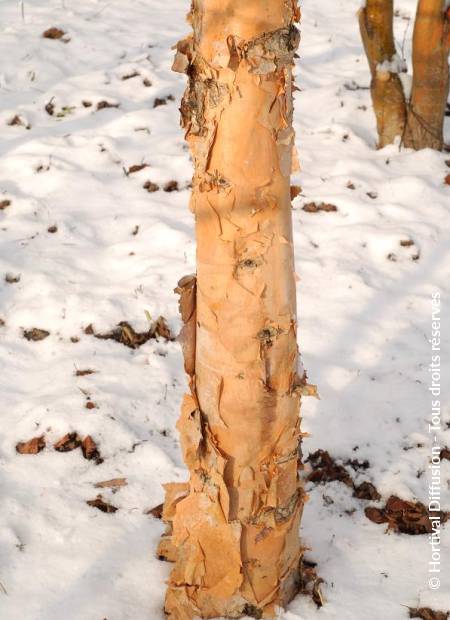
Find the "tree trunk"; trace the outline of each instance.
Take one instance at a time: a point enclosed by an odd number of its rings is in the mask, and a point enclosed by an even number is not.
[[[362,40],[371,72],[371,96],[376,117],[380,148],[393,143],[397,137],[402,137],[405,131],[406,117],[406,103],[402,84],[398,74],[400,69],[400,61],[396,54],[393,32],[393,0],[367,0],[366,6],[359,10],[359,22]]]
[[[189,484],[168,484],[163,517],[169,527],[160,544],[160,555],[175,562],[168,587],[165,610],[172,620],[226,616],[273,617],[277,606],[283,606],[296,594],[301,553],[299,526],[304,497],[298,474],[300,433],[299,409],[301,393],[314,393],[299,363],[296,339],[296,299],[290,200],[290,178],[294,137],[292,126],[292,62],[300,37],[293,24],[301,17],[295,0],[193,0],[190,18],[195,33],[178,44],[174,70],[188,73],[189,83],[181,105],[182,122],[192,153],[195,167],[191,205],[196,221],[197,249],[197,279],[188,276],[179,282],[180,305],[183,321],[182,340],[191,393],[185,397],[179,422],[184,458],[190,472]]]
[[[449,22],[445,0],[419,0],[415,24],[413,40],[413,82],[411,98],[408,114],[408,128],[405,139],[405,145],[412,148],[417,149],[429,147],[438,150],[442,150],[444,143],[443,131],[446,105],[449,89],[449,71],[448,64],[449,42]]]
[[[393,32],[393,0],[366,0],[366,6],[359,10],[359,23],[362,38],[371,73],[371,95],[376,116],[380,148],[393,143],[399,135],[404,146],[415,149],[430,148],[442,150],[444,144],[443,131],[449,84],[448,56],[450,43],[449,10],[446,6],[446,0],[419,0],[415,24],[413,42],[413,81],[410,102],[406,101],[402,84],[398,72],[402,70],[401,63],[396,54]]]

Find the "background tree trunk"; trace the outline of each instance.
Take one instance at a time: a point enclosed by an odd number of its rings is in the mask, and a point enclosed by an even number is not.
[[[441,151],[444,145],[443,132],[446,106],[449,89],[448,55],[450,42],[449,37],[449,9],[446,9],[446,0],[419,0],[415,24],[413,42],[413,82],[410,102],[406,101],[402,83],[397,72],[401,71],[400,61],[396,54],[393,32],[393,0],[367,0],[366,6],[359,10],[359,23],[362,38],[371,73],[371,94],[377,121],[380,148],[393,143],[399,135],[404,145],[417,150],[429,147]]]
[[[359,10],[359,22],[361,34],[371,73],[371,93],[374,110],[376,117],[380,148],[393,143],[396,137],[403,137],[406,121],[406,106],[403,87],[398,74],[399,68],[399,61],[397,57],[393,33],[393,0],[367,0],[366,6]]]
[[[197,281],[191,276],[180,281],[185,366],[190,378],[191,394],[185,397],[179,424],[185,460],[190,470],[190,483],[168,485],[163,516],[169,528],[160,545],[160,554],[175,562],[166,596],[166,612],[173,620],[249,615],[257,618],[274,616],[276,606],[285,605],[296,593],[300,557],[299,525],[303,504],[303,493],[298,476],[300,431],[299,410],[300,394],[312,391],[302,370],[298,371],[298,355],[296,339],[296,297],[291,222],[290,179],[294,134],[292,127],[292,62],[300,37],[293,24],[301,17],[295,0],[193,0],[190,18],[195,35],[178,43],[174,69],[188,73],[189,83],[181,105],[182,121],[195,163],[191,206],[196,218],[197,250]]]
[[[426,147],[441,150],[444,144],[443,132],[446,107],[449,89],[449,71],[448,64],[449,42],[449,22],[445,8],[446,4],[445,0],[419,0],[414,30],[413,43],[413,83],[410,104],[408,114],[408,128],[405,138],[405,146],[417,149]]]

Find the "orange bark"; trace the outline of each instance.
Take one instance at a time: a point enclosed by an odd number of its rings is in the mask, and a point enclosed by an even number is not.
[[[172,620],[226,616],[273,617],[276,607],[285,605],[296,593],[301,549],[298,532],[304,497],[298,474],[300,433],[299,407],[301,394],[311,392],[299,363],[296,339],[296,299],[291,221],[290,182],[294,136],[292,125],[292,62],[300,36],[293,24],[300,18],[296,0],[194,0],[190,16],[195,35],[178,43],[174,69],[188,73],[189,83],[181,106],[182,120],[195,164],[191,205],[196,219],[197,249],[197,277],[183,278],[178,287],[183,324],[182,340],[191,393],[185,397],[179,422],[184,458],[190,472],[190,483],[166,486],[167,494],[163,517],[169,528],[161,542],[159,554],[175,562],[166,595],[166,612]]]
[[[360,9],[359,16],[360,31],[371,73],[371,95],[377,122],[377,128],[380,148],[394,142],[397,137],[403,136],[406,122],[406,104],[402,84],[398,74],[392,65],[389,69],[383,68],[383,63],[390,63],[396,58],[396,51],[393,32],[393,0],[367,0],[366,6]]]
[[[393,0],[367,0],[366,6],[359,11],[360,30],[371,73],[371,91],[379,138],[379,148],[392,143],[400,136],[404,145],[413,149],[431,148],[440,150],[444,147],[443,132],[445,112],[449,88],[448,58],[450,41],[449,36],[449,10],[446,6],[446,0],[419,0],[415,24],[413,42],[413,82],[410,102],[406,100],[400,78],[392,61],[395,57],[395,44],[393,34]]]
[[[444,146],[443,131],[445,112],[449,89],[449,70],[448,65],[449,43],[449,20],[445,8],[446,4],[445,0],[419,0],[415,24],[413,40],[413,84],[408,116],[408,129],[405,141],[405,145],[415,149],[429,147],[440,151]]]

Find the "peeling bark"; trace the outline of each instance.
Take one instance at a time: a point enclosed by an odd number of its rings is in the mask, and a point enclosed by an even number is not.
[[[405,131],[406,119],[406,103],[402,84],[398,74],[398,63],[396,63],[396,51],[393,32],[393,0],[367,0],[366,6],[359,10],[359,21],[361,36],[371,72],[371,93],[374,110],[377,121],[377,128],[379,139],[379,149],[394,142],[397,137],[402,137]]]
[[[173,70],[187,72],[189,83],[181,105],[181,119],[195,164],[191,205],[196,221],[197,247],[197,278],[181,279],[178,289],[183,322],[182,341],[191,394],[185,396],[178,425],[184,458],[190,472],[189,484],[168,485],[163,517],[168,526],[159,548],[160,555],[175,562],[167,591],[165,611],[172,620],[239,616],[274,617],[276,606],[284,606],[298,590],[298,565],[302,552],[298,532],[304,497],[298,474],[300,433],[299,407],[301,395],[315,392],[300,369],[296,338],[296,300],[291,220],[290,181],[294,144],[292,121],[293,57],[300,38],[294,24],[301,16],[295,0],[193,0],[190,16],[194,34],[178,44]]]
[[[411,99],[408,114],[408,128],[405,138],[405,145],[415,149],[428,147],[439,150],[443,149],[444,143],[443,132],[445,112],[449,89],[449,76],[448,59],[450,38],[449,18],[445,0],[419,0],[415,23],[413,42],[413,81]]]

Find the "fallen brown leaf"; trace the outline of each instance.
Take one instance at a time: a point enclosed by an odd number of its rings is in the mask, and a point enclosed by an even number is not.
[[[133,165],[128,168],[127,173],[128,175],[139,172],[140,171],[144,169],[149,167],[149,164],[144,164],[139,164]]]
[[[5,282],[12,284],[20,282],[21,276],[21,274],[16,274],[9,273],[5,274]]]
[[[338,480],[343,482],[348,486],[353,487],[353,482],[350,475],[344,466],[337,464],[327,451],[321,450],[320,449],[309,455],[305,461],[310,463],[313,470],[308,476],[306,480],[319,484]]]
[[[435,611],[430,608],[409,608],[409,618],[415,618],[423,620],[447,620],[450,614],[450,612]]]
[[[88,500],[86,503],[90,506],[98,509],[108,514],[117,512],[118,508],[115,506],[104,501],[101,495],[93,500]]]
[[[150,514],[154,517],[161,520],[163,512],[164,504],[159,504],[153,508],[146,511],[145,514]]]
[[[82,452],[85,459],[90,460],[95,460],[96,464],[98,465],[102,463],[104,459],[102,459],[96,443],[89,434],[83,440],[81,446]]]
[[[153,321],[148,331],[144,332],[136,332],[132,326],[128,322],[124,321],[120,322],[117,327],[109,332],[103,333],[95,333],[93,327],[91,332],[96,338],[104,340],[113,340],[126,346],[133,349],[137,349],[151,339],[155,339],[159,337],[165,338],[168,342],[175,339],[164,317],[160,316],[156,321]]]
[[[46,330],[37,328],[33,328],[28,330],[24,330],[23,335],[23,337],[29,341],[40,341],[48,337],[51,333]]]
[[[355,486],[354,493],[353,491],[353,496],[359,499],[370,500],[376,501],[382,498],[374,485],[370,482],[364,481],[359,486]]]
[[[39,453],[45,448],[46,444],[44,435],[39,437],[36,437],[24,442],[19,442],[16,446],[16,451],[20,454],[34,455]]]
[[[395,496],[390,496],[384,508],[366,507],[365,514],[368,519],[378,524],[387,523],[389,529],[402,533],[413,535],[418,535],[432,532],[432,523],[430,520],[431,515],[435,517],[439,516],[441,524],[447,521],[450,513],[440,512],[436,512],[430,513],[426,506],[419,502],[412,502],[401,499]]]
[[[179,191],[179,186],[177,181],[173,180],[170,181],[164,185],[164,191],[170,193],[175,191]]]
[[[81,377],[83,376],[87,376],[92,374],[96,374],[94,373],[98,372],[92,369],[77,369],[75,372],[75,376]]]
[[[151,181],[147,181],[143,186],[143,188],[147,190],[149,193],[153,193],[159,190],[160,189],[159,185],[156,184]]]
[[[136,70],[133,70],[131,73],[123,75],[121,78],[122,81],[125,81],[131,79],[140,75]]]
[[[72,432],[67,434],[55,443],[53,447],[56,451],[61,452],[68,452],[76,449],[80,447],[82,442],[80,437],[76,432]]]
[[[95,483],[94,487],[97,488],[115,488],[125,486],[128,484],[126,479],[124,478],[117,478],[109,480],[108,480]]]
[[[353,489],[353,497],[365,500],[379,500],[381,497],[376,488],[371,482],[364,481],[357,486],[344,465],[352,467],[353,471],[366,470],[371,466],[367,460],[361,461],[354,459],[347,459],[343,465],[338,464],[330,455],[327,451],[319,450],[309,455],[306,461],[310,463],[313,470],[308,476],[306,480],[318,484],[334,481],[340,481]]]
[[[443,460],[445,459],[450,461],[450,449],[449,449],[446,447],[442,449],[440,453],[440,459]]]
[[[164,98],[155,98],[153,108],[155,108],[167,104],[167,100]]]
[[[158,106],[166,105],[168,101],[174,101],[174,96],[172,95],[168,95],[167,97],[159,98],[155,98],[153,108],[160,107]]]
[[[302,190],[301,186],[296,185],[292,185],[290,188],[290,192],[291,200],[295,199],[301,192]]]
[[[98,111],[109,108],[118,108],[119,106],[119,104],[106,101],[107,100],[103,100],[97,103],[97,111]]]
[[[337,212],[338,209],[335,205],[327,203],[318,203],[312,202],[306,204],[302,207],[303,211],[310,213],[316,213],[321,211],[324,212]]]
[[[386,522],[386,519],[383,511],[384,510],[373,507],[367,507],[365,510],[365,514],[368,519],[377,524],[381,524]]]
[[[51,116],[55,115],[54,114],[55,108],[53,101],[54,98],[52,97],[49,102],[45,105],[45,109],[47,113]]]
[[[369,469],[370,465],[369,461],[366,459],[362,461],[360,461],[357,459],[347,459],[344,463],[344,465],[349,466],[355,471],[361,470],[365,470]]]
[[[323,596],[320,589],[320,585],[325,581],[317,575],[316,567],[317,565],[313,562],[309,562],[303,558],[300,563],[299,570],[300,581],[299,588],[300,593],[310,596],[318,608],[322,607],[324,603]]]
[[[23,120],[19,115],[15,115],[8,123],[9,126],[26,126],[26,124]]]
[[[45,38],[55,40],[61,39],[66,33],[62,30],[56,27],[52,27],[43,32],[42,37]]]
[[[172,341],[175,339],[169,327],[165,318],[160,315],[153,324],[150,330],[153,337],[160,337],[164,338],[168,341]]]

